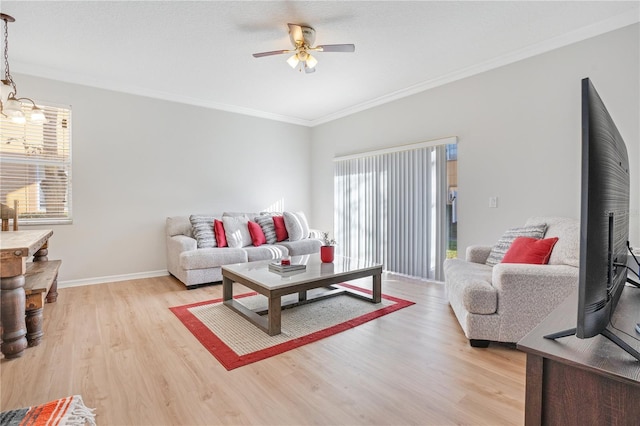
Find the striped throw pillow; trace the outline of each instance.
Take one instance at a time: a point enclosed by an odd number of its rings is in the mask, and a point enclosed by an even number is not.
[[[267,244],[273,244],[277,241],[276,237],[276,233],[272,215],[268,214],[262,214],[264,215],[254,217],[254,221],[259,224],[265,236]]]
[[[192,232],[197,242],[197,248],[211,248],[217,246],[213,227],[215,218],[213,216],[203,215],[191,215],[190,220],[192,227]]]
[[[486,264],[490,266],[494,266],[500,263],[514,240],[518,237],[529,237],[537,239],[542,239],[545,234],[547,226],[546,224],[540,224],[538,225],[533,225],[522,227],[513,228],[506,231],[498,241],[492,248],[490,253],[487,259]]]

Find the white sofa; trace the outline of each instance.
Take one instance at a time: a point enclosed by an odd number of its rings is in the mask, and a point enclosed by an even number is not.
[[[466,252],[466,259],[447,259],[444,264],[446,294],[451,307],[471,345],[475,347],[485,347],[492,341],[514,343],[521,339],[543,319],[573,291],[577,289],[579,258],[579,222],[574,219],[551,217],[532,217],[527,220],[525,226],[544,223],[548,225],[543,238],[558,237],[547,265],[500,263],[490,266],[485,263],[493,247],[483,246],[470,246]]]
[[[272,244],[263,244],[257,247],[252,245],[239,248],[222,247],[198,248],[189,216],[175,216],[166,218],[166,244],[167,266],[168,272],[184,283],[187,288],[191,289],[203,284],[218,282],[222,281],[221,266],[229,264],[263,260],[279,259],[285,256],[305,255],[319,252],[322,244],[320,239],[321,233],[316,230],[310,230],[309,237],[295,241],[283,241]],[[251,213],[233,213],[232,216],[245,215],[250,219],[259,214]]]

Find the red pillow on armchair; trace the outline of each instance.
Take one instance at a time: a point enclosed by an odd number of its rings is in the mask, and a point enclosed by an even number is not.
[[[529,237],[518,237],[513,242],[503,258],[502,263],[540,264],[547,264],[554,246],[558,239],[557,237],[542,239],[537,239]]]

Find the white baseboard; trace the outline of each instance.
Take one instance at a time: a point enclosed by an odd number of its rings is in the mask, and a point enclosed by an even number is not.
[[[76,280],[58,281],[58,288],[65,288],[89,285],[99,284],[137,279],[150,278],[169,275],[168,270],[160,270],[156,271],[151,271],[138,273],[100,277]]]

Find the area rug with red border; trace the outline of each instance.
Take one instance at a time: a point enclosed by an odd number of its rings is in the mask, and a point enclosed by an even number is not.
[[[282,334],[270,336],[243,317],[223,304],[222,298],[169,308],[201,343],[226,369],[230,370],[268,358],[355,327],[414,304],[414,302],[383,294],[381,302],[376,304],[346,295],[342,295],[316,301],[304,305],[282,310],[281,325]],[[250,309],[266,309],[268,299],[254,292],[233,296]],[[343,283],[340,285],[370,294],[369,290]],[[282,298],[283,303],[296,300],[297,295],[290,295]]]

